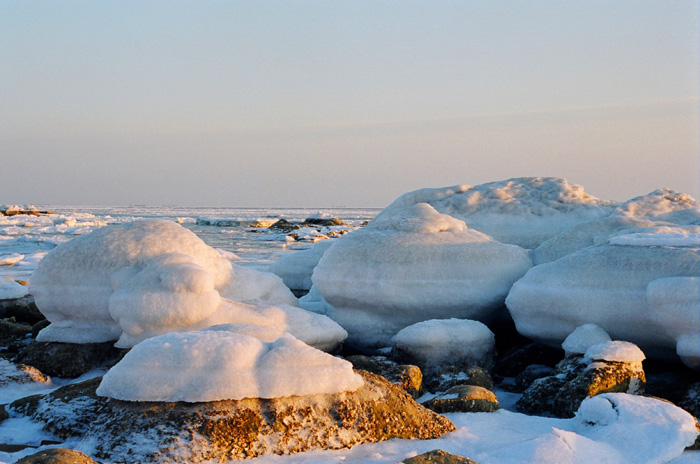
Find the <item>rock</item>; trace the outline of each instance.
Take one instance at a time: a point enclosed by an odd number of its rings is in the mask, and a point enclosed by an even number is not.
[[[11,384],[25,384],[38,382],[43,383],[47,382],[50,380],[38,370],[36,368],[22,364],[15,364],[3,359],[0,359],[0,387],[5,387]]]
[[[614,393],[619,392],[639,395],[643,393],[646,379],[641,363],[630,362],[596,361],[588,363],[578,356],[574,356],[563,359],[556,367],[552,375],[534,380],[517,403],[516,407],[522,412],[530,414],[551,414],[558,417],[573,417],[582,402],[585,398],[604,393]]]
[[[506,377],[514,377],[526,369],[526,367],[533,364],[537,364],[554,367],[564,356],[564,349],[555,348],[538,343],[531,343],[522,347],[514,348],[503,354],[497,362],[494,371],[499,375]]]
[[[9,413],[6,411],[5,406],[5,405],[0,405],[0,423],[9,418]]]
[[[452,454],[440,449],[436,449],[402,461],[403,464],[477,464],[476,462],[468,458]]]
[[[336,226],[345,225],[347,224],[338,218],[334,217],[311,217],[305,219],[302,224],[302,226],[325,226],[327,227],[332,226]]]
[[[471,385],[459,385],[450,389],[446,392],[434,398],[423,403],[424,406],[438,413],[465,412],[492,412],[500,409],[500,405],[495,394],[484,388]]]
[[[273,230],[277,230],[285,232],[289,232],[293,230],[297,230],[301,228],[301,226],[297,224],[293,224],[288,221],[284,219],[281,219],[267,228]]]
[[[451,366],[444,369],[435,375],[431,376],[426,379],[426,388],[432,392],[440,392],[445,391],[457,385],[470,385],[479,386],[491,391],[494,387],[494,383],[488,371],[482,367],[476,366],[465,368],[460,368]]]
[[[41,313],[35,304],[33,296],[29,295],[21,298],[5,300],[0,300],[0,317],[4,318],[9,317],[15,317],[16,321],[27,323],[32,325],[40,321],[45,320],[45,316]]]
[[[515,378],[514,391],[521,392],[525,391],[535,380],[545,377],[552,376],[554,373],[554,368],[547,366],[534,364],[529,366]]]
[[[31,330],[33,339],[34,338],[36,338],[39,332],[50,325],[52,323],[46,319],[43,320],[38,322],[33,325]]]
[[[25,338],[27,334],[30,334],[32,330],[32,326],[28,324],[24,323],[17,323],[15,318],[9,318],[0,320],[0,339],[5,340],[9,340]]]
[[[44,450],[25,457],[15,462],[15,464],[96,464],[89,456],[74,450],[62,448],[54,448],[52,449]]]
[[[114,364],[123,351],[113,347],[113,342],[86,344],[47,342],[34,342],[22,350],[17,358],[18,362],[35,367],[46,375],[64,378],[75,378],[95,368]]]
[[[676,404],[678,406],[687,411],[693,415],[697,418],[700,417],[700,382],[695,382],[688,387],[685,392]]]
[[[24,414],[44,424],[44,429],[62,438],[79,437],[94,444],[96,458],[119,462],[153,462],[156,457],[159,462],[183,461],[187,462],[224,461],[247,458],[268,454],[289,454],[314,449],[337,449],[394,438],[423,439],[436,438],[455,429],[451,421],[419,405],[405,392],[381,377],[364,371],[357,371],[364,379],[365,385],[355,392],[270,399],[227,400],[205,403],[182,403],[128,402],[98,397],[95,393],[99,379],[66,386],[44,396],[27,398],[13,402],[10,406],[15,413]]]
[[[419,367],[414,365],[400,365],[382,356],[371,357],[362,355],[356,355],[345,358],[352,363],[355,369],[365,370],[383,377],[391,382],[407,391],[414,399],[421,395],[422,389],[423,376]]]

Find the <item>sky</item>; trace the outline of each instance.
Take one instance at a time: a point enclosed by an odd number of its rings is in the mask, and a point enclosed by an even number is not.
[[[0,2],[0,165],[4,170],[0,184],[0,204],[75,205],[154,205],[258,207],[384,207],[403,193],[420,188],[482,183],[524,176],[556,176],[584,186],[589,195],[622,201],[665,186],[700,197],[700,7],[697,1],[387,1],[377,0],[291,1],[35,1]]]

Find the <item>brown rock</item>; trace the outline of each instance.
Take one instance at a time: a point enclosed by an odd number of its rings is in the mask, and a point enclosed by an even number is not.
[[[75,378],[95,368],[107,365],[113,365],[123,351],[113,347],[113,342],[90,344],[84,344],[49,342],[34,342],[22,350],[17,358],[18,362],[35,367],[46,375],[64,378]]]
[[[55,448],[38,452],[18,460],[15,464],[96,464],[89,456],[74,450],[62,448]]]
[[[476,462],[468,458],[452,454],[440,449],[430,451],[414,457],[402,461],[403,464],[477,464]]]
[[[151,462],[157,458],[159,462],[177,461],[198,462],[210,460],[223,461],[248,458],[265,454],[289,454],[314,449],[337,449],[395,438],[434,439],[456,429],[449,420],[417,404],[406,392],[379,376],[359,370],[366,383],[356,392],[288,398],[231,400],[203,403],[182,403],[128,402],[98,397],[95,392],[99,379],[63,387],[42,397],[33,397],[13,402],[10,408],[45,424],[46,430],[62,438],[73,436],[94,437],[97,443],[95,455],[99,458],[120,462]]]
[[[473,385],[482,387],[491,390],[494,388],[494,383],[492,378],[487,369],[477,366],[462,368],[450,366],[431,376],[428,376],[425,382],[428,391],[435,392],[445,391],[457,385]]]
[[[460,385],[452,388],[446,392],[424,403],[424,406],[438,413],[465,412],[492,412],[500,409],[500,405],[495,395],[490,391],[482,387],[470,385]]]
[[[355,369],[365,370],[381,376],[405,390],[414,398],[420,396],[422,389],[423,376],[419,367],[414,365],[400,365],[382,356],[373,356],[356,355],[345,358],[352,363]]]

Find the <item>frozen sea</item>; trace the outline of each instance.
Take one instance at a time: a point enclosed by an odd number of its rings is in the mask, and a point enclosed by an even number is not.
[[[285,209],[204,207],[152,206],[102,207],[34,205],[39,211],[50,211],[55,214],[36,216],[28,215],[0,216],[0,277],[5,276],[17,279],[28,280],[40,259],[53,248],[77,236],[89,233],[98,228],[128,222],[142,218],[160,218],[175,221],[192,231],[210,246],[236,254],[240,259],[239,264],[264,270],[279,254],[309,247],[313,241],[322,240],[334,231],[340,232],[356,228],[379,213],[379,208],[291,208]],[[345,222],[347,226],[321,227],[305,227],[294,232],[300,240],[296,240],[287,233],[271,230],[267,227],[282,218],[290,222],[302,222],[309,217],[335,217]]]
[[[315,241],[360,227],[362,223],[374,217],[381,210],[368,208],[308,208],[286,209],[236,208],[200,208],[167,206],[87,207],[36,205],[39,210],[54,211],[52,215],[34,216],[26,215],[0,216],[0,275],[28,281],[41,258],[58,245],[102,227],[128,222],[141,218],[162,218],[178,222],[215,248],[236,254],[240,264],[263,270],[280,255],[309,247]],[[437,440],[394,440],[337,451],[314,451],[288,456],[265,456],[247,462],[267,463],[393,463],[436,448],[469,457],[483,464],[521,463],[646,462],[672,462],[676,464],[700,463],[700,451],[687,451],[671,459],[660,459],[651,449],[673,438],[673,431],[649,423],[647,432],[658,437],[651,443],[645,434],[631,429],[625,438],[639,444],[642,455],[619,454],[615,445],[596,441],[594,448],[589,448],[592,442],[576,432],[581,432],[573,420],[526,416],[515,412],[513,406],[518,395],[497,391],[503,410],[489,414],[449,414],[459,429]],[[40,442],[58,440],[39,429],[39,425],[22,418],[10,418],[0,424],[0,444],[30,445],[26,449],[15,452],[0,452],[0,464],[12,462],[41,448]],[[307,227],[294,231],[298,240],[286,233],[269,230],[268,226],[280,219],[298,223],[309,217],[337,217],[348,225],[331,227]],[[22,385],[0,388],[0,405],[30,394],[45,393],[68,381],[54,378],[48,385]],[[81,449],[84,444],[68,441],[59,446]],[[104,374],[99,370],[73,381]]]

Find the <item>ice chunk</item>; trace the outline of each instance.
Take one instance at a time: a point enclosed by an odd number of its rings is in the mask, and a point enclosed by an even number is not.
[[[375,220],[393,215],[402,208],[419,203],[428,203],[440,212],[464,221],[471,228],[485,233],[502,242],[515,244],[525,248],[535,248],[548,238],[564,231],[579,223],[590,221],[608,216],[615,205],[611,202],[601,200],[586,194],[581,186],[569,184],[565,179],[555,178],[535,178],[525,177],[473,186],[465,185],[434,189],[424,189],[404,194],[381,212]]]
[[[592,361],[603,361],[633,363],[641,363],[645,358],[644,353],[634,344],[623,341],[607,341],[590,346],[584,353],[584,359]]]
[[[395,211],[393,215],[380,217],[367,226],[338,239],[323,255],[312,276],[314,286],[329,305],[328,314],[349,332],[348,343],[362,350],[370,350],[388,345],[391,337],[404,327],[426,320],[456,318],[486,321],[494,317],[511,286],[531,265],[528,253],[520,247],[500,243],[482,233],[469,229],[464,222],[440,213],[424,202]]]
[[[10,266],[15,264],[24,259],[25,255],[17,253],[11,253],[13,254],[4,255],[0,256],[0,266]]]
[[[353,371],[350,363],[317,350],[288,335],[268,343],[247,335],[225,331],[203,331],[197,332],[172,333],[151,338],[137,345],[116,365],[106,373],[97,391],[98,395],[128,401],[203,402],[249,398],[273,398],[354,391],[363,385],[363,379]]]
[[[231,277],[227,284],[218,289],[222,297],[237,301],[243,301],[260,300],[276,304],[284,304],[294,306],[299,306],[298,300],[284,284],[281,278],[270,272],[259,271],[254,269],[232,264]]]
[[[471,320],[447,319],[445,320],[428,320],[407,327],[399,331],[392,339],[393,349],[402,356],[407,355],[419,366],[423,369],[438,370],[442,367],[451,366],[476,366],[491,367],[496,338],[489,328],[480,322]]]
[[[696,427],[696,421],[692,415],[670,403],[652,398],[622,393],[610,393],[599,395],[585,399],[576,414],[574,421],[574,431],[601,444],[606,444],[618,450],[629,462],[642,463],[663,463],[679,456],[687,446],[692,445],[699,433]]]
[[[23,298],[29,294],[28,287],[22,285],[14,281],[13,279],[0,277],[0,300],[13,299]]]
[[[562,344],[562,347],[565,351],[565,355],[569,356],[573,354],[584,354],[589,347],[597,344],[606,342],[612,340],[605,330],[594,324],[585,324],[578,327],[566,338]]]
[[[656,227],[650,228],[641,232],[634,232],[614,236],[610,238],[609,243],[613,245],[642,246],[690,247],[700,247],[700,226],[687,226],[685,227]]]
[[[646,195],[634,198],[618,206],[612,214],[617,215],[635,218],[646,219],[657,221],[664,221],[679,224],[696,224],[700,223],[700,203],[688,194],[679,192],[666,188],[660,188]]]
[[[700,272],[700,249],[692,247],[636,247],[605,245],[581,249],[554,262],[534,266],[522,279],[514,284],[506,302],[519,332],[528,337],[557,346],[578,326],[592,322],[608,332],[613,339],[629,341],[638,345],[649,358],[675,359],[677,336],[700,332],[698,305],[690,303],[697,300],[697,282]],[[662,281],[650,287],[651,298],[646,288],[654,281],[665,278],[681,278],[680,281]],[[669,295],[676,290],[677,296]]]
[[[311,277],[314,269],[325,252],[334,242],[331,240],[323,240],[316,243],[310,248],[293,252],[282,256],[269,266],[268,271],[280,277],[286,286],[291,289],[310,290],[312,286]]]

